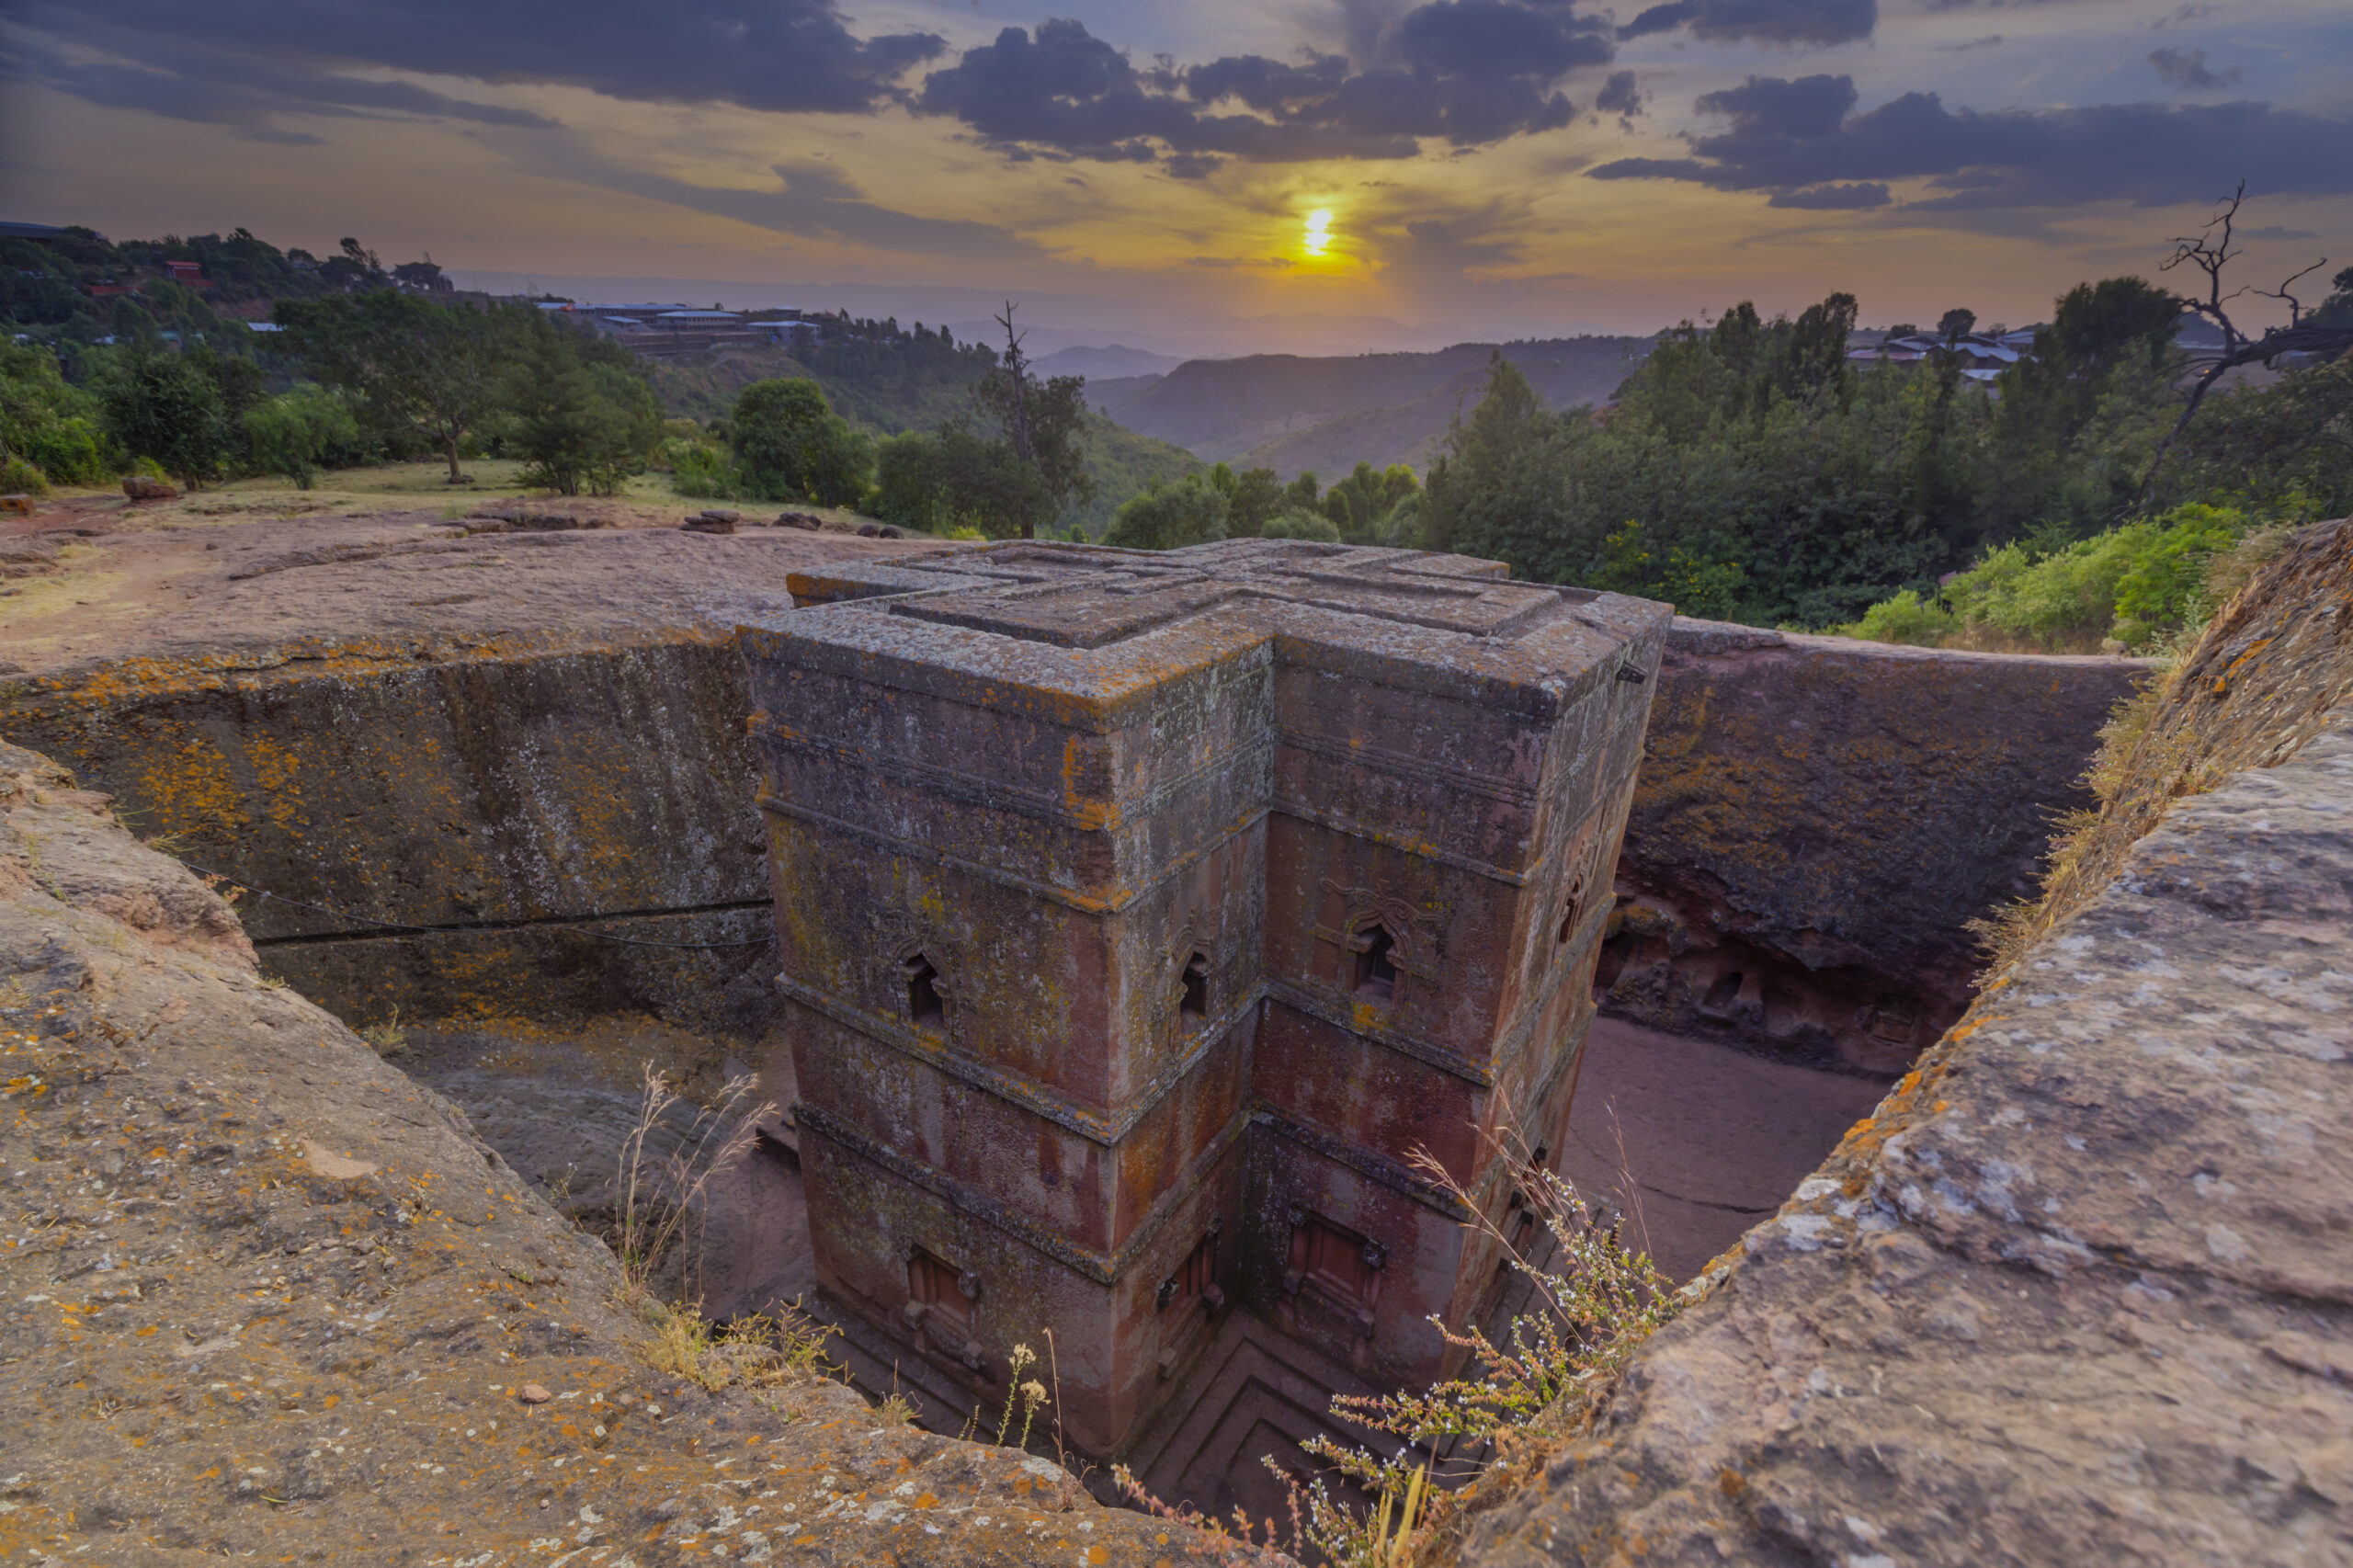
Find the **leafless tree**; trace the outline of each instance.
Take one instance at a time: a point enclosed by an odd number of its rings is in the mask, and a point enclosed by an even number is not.
[[[2289,276],[2274,290],[2245,286],[2225,292],[2225,268],[2244,253],[2234,241],[2234,224],[2245,199],[2244,180],[2227,199],[2222,199],[2199,235],[2176,237],[2172,255],[2159,266],[2162,272],[2187,268],[2203,278],[2202,292],[2183,297],[2184,311],[2214,324],[2223,337],[2220,348],[2192,353],[2188,363],[2202,369],[2176,424],[2158,446],[2140,490],[2146,500],[2160,467],[2213,387],[2233,369],[2251,364],[2272,367],[2290,355],[2335,356],[2353,348],[2353,327],[2315,324],[2306,320],[2306,309],[2291,290],[2300,280],[2327,265],[2325,257]],[[2248,295],[2282,301],[2288,306],[2289,321],[2251,338],[2231,320],[2229,302]]]
[[[1016,334],[1013,321],[1016,306],[1008,301],[1002,315],[995,318],[1006,331],[1008,345],[1004,360],[1012,384],[1012,407],[1011,436],[1017,456],[1027,465],[1033,461],[1026,406],[1026,384],[1028,378],[1028,363],[1021,347],[1023,335]]]

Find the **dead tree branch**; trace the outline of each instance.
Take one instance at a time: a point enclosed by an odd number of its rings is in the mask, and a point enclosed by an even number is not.
[[[2275,289],[2242,288],[2224,292],[2224,271],[2244,252],[2234,245],[2234,225],[2245,198],[2245,181],[2220,202],[2200,235],[2176,237],[2173,254],[2159,266],[2162,272],[2188,267],[2204,276],[2203,294],[2184,297],[2184,311],[2212,323],[2223,335],[2220,350],[2193,352],[2188,363],[2203,368],[2175,426],[2160,442],[2140,487],[2140,501],[2145,505],[2163,463],[2214,386],[2233,369],[2254,363],[2271,368],[2289,356],[2335,357],[2353,349],[2353,327],[2319,325],[2304,321],[2304,306],[2291,290],[2295,282],[2327,265],[2325,257],[2290,275]],[[2286,303],[2290,321],[2251,338],[2235,324],[2226,309],[2231,301],[2247,293]]]

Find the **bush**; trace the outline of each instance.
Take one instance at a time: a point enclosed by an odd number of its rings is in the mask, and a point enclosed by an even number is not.
[[[2026,544],[2014,542],[1991,551],[1975,566],[1946,580],[1939,604],[1907,589],[1872,607],[1842,633],[1875,641],[2083,653],[2103,647],[2143,652],[2205,619],[2217,596],[2210,583],[2211,568],[2249,532],[2249,520],[2233,509],[2188,504],[2039,555]]]
[[[505,382],[506,415],[502,423],[507,444],[528,462],[523,483],[574,496],[585,487],[591,494],[614,495],[626,477],[642,472],[661,431],[661,411],[647,382],[631,368],[584,355],[582,342],[570,334],[541,334],[529,356],[509,370]]]
[[[0,494],[26,494],[43,496],[48,493],[49,483],[42,471],[26,459],[11,454],[0,457]]]
[[[48,483],[81,484],[103,483],[108,476],[102,433],[97,424],[93,399],[63,380],[56,358],[47,347],[0,343],[0,453],[11,454],[39,469]],[[9,493],[32,490],[30,484],[16,484]]]
[[[874,460],[870,442],[833,411],[817,381],[802,378],[760,381],[743,390],[727,426],[745,494],[768,500],[807,499],[831,506],[852,506],[862,497]]]
[[[130,454],[151,459],[188,488],[195,488],[216,469],[227,442],[226,409],[217,381],[186,355],[156,353],[133,356],[111,377],[103,395],[106,422],[110,434]]]
[[[86,485],[105,484],[110,476],[105,455],[104,435],[94,421],[77,415],[51,419],[27,439],[23,450],[54,483]]]
[[[1326,516],[1302,509],[1291,508],[1279,513],[1266,521],[1261,529],[1261,537],[1278,540],[1297,540],[1319,542],[1339,542],[1341,530]]]
[[[725,450],[702,440],[685,441],[673,439],[659,449],[658,460],[673,473],[673,488],[681,495],[698,498],[732,498],[737,494],[736,478]]]
[[[1198,472],[1173,483],[1158,482],[1118,507],[1101,542],[1108,546],[1159,550],[1174,549],[1227,538],[1228,503],[1222,489]]]
[[[1867,610],[1859,621],[1838,630],[1840,635],[1881,642],[1932,647],[1940,645],[1958,627],[1957,618],[1936,600],[1923,600],[1915,590],[1906,589]]]
[[[314,383],[299,383],[288,392],[248,409],[244,422],[256,466],[263,472],[290,477],[300,489],[308,490],[330,455],[347,457],[358,451],[361,437],[356,415],[342,397]]]

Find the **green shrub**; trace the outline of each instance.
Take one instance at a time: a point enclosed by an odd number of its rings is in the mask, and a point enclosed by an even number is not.
[[[699,498],[731,498],[737,494],[735,477],[726,451],[704,440],[673,438],[658,449],[657,463],[672,472],[674,489],[681,495]]]
[[[2028,544],[2014,542],[1990,551],[1976,566],[1946,580],[1939,603],[1907,589],[1874,606],[1842,633],[1876,641],[2079,653],[2107,646],[2137,653],[2205,619],[2217,596],[2210,585],[2210,566],[2250,531],[2249,519],[2235,510],[2192,504],[2038,555]]]
[[[1858,623],[1838,629],[1841,635],[1881,642],[1927,646],[1939,646],[1960,624],[1951,612],[1934,600],[1923,600],[1915,590],[1904,589],[1887,601],[1872,606]]]
[[[95,484],[105,483],[108,475],[103,435],[97,422],[95,399],[63,381],[55,355],[45,347],[0,343],[0,451],[9,452],[37,467],[50,483]]]
[[[13,454],[0,455],[0,494],[26,494],[44,496],[49,491],[48,480],[40,469],[24,458]]]
[[[727,427],[745,493],[768,500],[809,499],[826,506],[847,506],[862,497],[874,460],[870,440],[833,412],[818,382],[805,378],[765,380],[746,387],[738,398]]]
[[[142,353],[127,359],[109,379],[103,395],[108,432],[131,454],[153,459],[187,488],[193,489],[214,472],[225,450],[229,427],[228,414],[218,382],[188,354]]]
[[[1117,508],[1102,543],[1116,547],[1168,550],[1227,538],[1228,501],[1222,490],[1204,475],[1194,472],[1173,483],[1157,481]]]
[[[361,435],[356,415],[343,397],[314,383],[301,383],[247,410],[244,422],[256,466],[263,472],[290,477],[300,489],[308,490],[330,454],[347,454],[358,449]]]
[[[1339,542],[1341,535],[1338,528],[1326,516],[1292,506],[1270,517],[1262,526],[1261,536],[1265,538],[1297,540],[1317,542]]]
[[[2171,524],[2150,536],[2119,581],[2109,637],[2128,648],[2143,648],[2164,635],[2203,619],[2212,608],[2208,587],[2208,565],[2218,553],[2230,550],[2247,530],[2246,520],[2235,510],[2189,504],[2165,515]]]

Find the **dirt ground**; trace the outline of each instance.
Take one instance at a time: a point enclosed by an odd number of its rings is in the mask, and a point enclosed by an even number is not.
[[[1563,1173],[1581,1192],[1626,1212],[1628,1240],[1647,1251],[1669,1279],[1686,1282],[1749,1228],[1771,1215],[1855,1122],[1870,1114],[1887,1091],[1881,1081],[1777,1062],[1725,1045],[1680,1037],[1603,1017],[1592,1024],[1571,1117]]]

